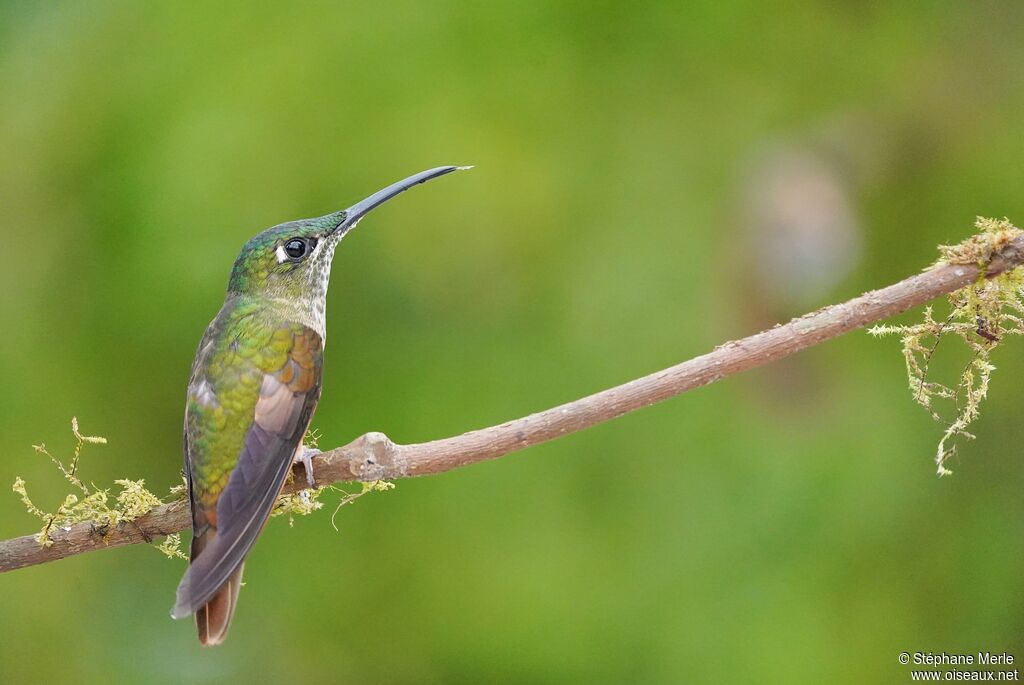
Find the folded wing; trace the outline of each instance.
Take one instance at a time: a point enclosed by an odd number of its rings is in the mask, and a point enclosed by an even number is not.
[[[243,368],[220,374],[219,384],[194,376],[186,421],[186,460],[193,514],[193,540],[191,565],[180,583],[172,616],[181,617],[210,608],[201,618],[209,621],[214,614],[223,634],[233,613],[237,588],[228,586],[222,597],[216,597],[240,570],[241,566],[272,510],[319,398],[322,358],[322,340],[308,327],[289,324],[270,333],[267,353],[249,356]],[[246,417],[251,417],[247,430],[239,430],[234,440],[212,439],[208,434]],[[228,471],[216,468],[218,456],[236,462]],[[245,389],[250,387],[256,402],[246,401]],[[231,451],[235,454],[217,455],[212,451]],[[207,415],[194,420],[192,413]]]

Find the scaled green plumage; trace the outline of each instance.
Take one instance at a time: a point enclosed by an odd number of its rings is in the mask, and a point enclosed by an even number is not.
[[[212,506],[218,494],[227,485],[227,477],[236,464],[246,433],[250,427],[264,376],[281,371],[289,360],[294,338],[308,332],[320,344],[319,336],[300,324],[284,322],[267,313],[275,311],[259,298],[253,298],[224,310],[223,321],[215,324],[205,376],[217,403],[204,403],[194,391],[189,393],[187,414],[191,448],[194,452],[192,474],[193,487],[198,499]],[[312,378],[301,391],[308,391]],[[319,355],[315,372],[319,373]]]

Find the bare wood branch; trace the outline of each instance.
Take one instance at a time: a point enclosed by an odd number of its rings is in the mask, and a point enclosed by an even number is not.
[[[367,433],[347,445],[319,454],[313,461],[318,486],[340,481],[376,481],[434,474],[492,459],[595,425],[746,370],[773,362],[861,327],[895,315],[966,286],[983,275],[990,278],[1024,263],[1024,235],[1007,243],[992,259],[983,273],[977,265],[940,265],[887,287],[817,311],[749,337],[725,343],[707,354],[578,400],[502,424],[430,442],[404,445],[395,443],[382,433]],[[133,523],[102,531],[87,522],[52,532],[53,545],[41,547],[31,535],[0,542],[0,573],[91,551],[139,543],[182,530],[190,526],[187,503],[180,501],[157,507]],[[300,466],[295,478],[285,486],[285,493],[295,492],[306,485]]]

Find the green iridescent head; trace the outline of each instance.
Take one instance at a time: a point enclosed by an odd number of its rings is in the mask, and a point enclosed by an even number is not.
[[[415,185],[466,167],[446,166],[425,171],[397,182],[366,198],[348,209],[317,218],[294,221],[278,225],[259,233],[244,245],[233,267],[228,287],[229,293],[312,300],[322,300],[326,295],[331,263],[335,249],[343,236],[356,225],[363,216],[376,207],[402,192]]]
[[[315,297],[315,290],[323,280],[323,273],[329,271],[335,247],[344,233],[338,230],[345,218],[345,212],[337,212],[323,217],[288,222],[268,229],[258,234],[245,243],[234,265],[229,282],[229,292],[241,294],[262,294],[274,297],[296,297],[305,293]]]

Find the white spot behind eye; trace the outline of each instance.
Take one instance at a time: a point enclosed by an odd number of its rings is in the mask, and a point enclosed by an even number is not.
[[[275,252],[276,257],[279,264],[284,263],[288,258],[286,253],[285,253],[283,245],[278,245]]]

